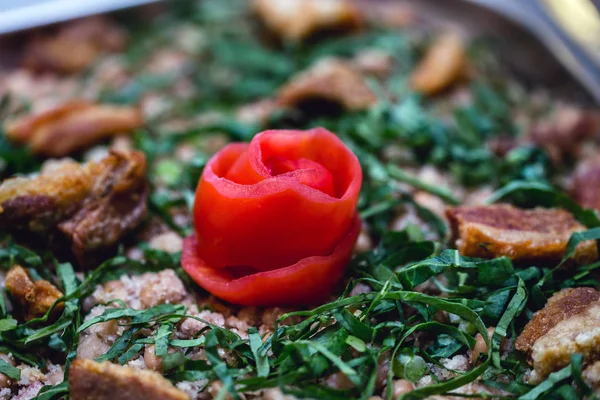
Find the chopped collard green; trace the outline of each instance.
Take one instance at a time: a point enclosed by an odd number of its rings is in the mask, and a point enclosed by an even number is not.
[[[132,145],[146,154],[150,186],[148,220],[92,269],[83,269],[61,249],[5,230],[0,239],[0,278],[16,264],[27,268],[33,280],[47,279],[64,294],[45,315],[25,322],[3,285],[0,294],[0,354],[11,354],[11,363],[0,357],[0,372],[17,385],[27,365],[46,372],[50,365],[62,365],[64,383],[45,383],[35,399],[68,399],[68,368],[81,351],[82,335],[100,324],[113,323],[116,331],[98,360],[140,367],[139,359],[150,346],[161,361],[161,373],[180,388],[191,381],[198,398],[260,399],[265,389],[274,388],[297,398],[328,399],[424,399],[434,395],[507,399],[577,399],[594,396],[581,371],[586,367],[581,354],[572,354],[571,363],[535,385],[529,379],[531,368],[525,355],[513,349],[513,343],[531,317],[554,293],[565,288],[586,286],[598,288],[597,263],[564,267],[581,242],[600,239],[600,220],[596,212],[579,206],[561,186],[573,160],[556,163],[543,147],[522,139],[537,118],[553,108],[552,102],[534,104],[529,91],[507,75],[488,44],[478,41],[468,49],[470,68],[476,71],[456,92],[428,98],[411,90],[408,77],[435,35],[414,27],[390,28],[374,26],[352,35],[327,37],[311,43],[282,43],[269,39],[244,1],[172,1],[156,18],[140,20],[133,11],[117,16],[129,32],[130,42],[125,53],[105,57],[128,75],[126,84],[103,86],[92,99],[104,103],[138,105],[152,96],[157,105],[147,112],[145,125],[131,136]],[[232,329],[202,316],[195,307],[239,313],[240,308],[207,301],[208,295],[192,283],[180,267],[180,252],[168,252],[152,244],[152,237],[143,234],[157,224],[183,238],[193,232],[191,213],[196,185],[208,158],[229,141],[248,141],[261,130],[276,128],[306,129],[322,125],[338,135],[360,159],[364,177],[359,207],[370,246],[354,255],[344,281],[328,302],[312,309],[286,310],[268,325],[253,322],[245,329]],[[554,265],[512,262],[510,258],[481,259],[462,256],[449,240],[447,220],[435,205],[451,206],[470,203],[477,195],[489,203],[507,202],[526,208],[564,208],[590,230],[572,234],[562,263]],[[350,59],[364,49],[383,51],[392,56],[392,72],[384,79],[373,77],[366,79],[379,101],[366,111],[339,111],[319,115],[306,110],[277,110],[263,120],[246,122],[238,117],[238,108],[274,95],[286,81],[325,56]],[[172,268],[194,300],[135,307],[125,299],[110,299],[92,316],[87,299],[104,283],[158,272]],[[0,178],[39,171],[44,160],[11,141],[0,130]],[[7,94],[0,105],[2,123],[28,109],[35,100]],[[175,72],[165,72],[151,63],[162,51],[184,57],[183,67]],[[77,79],[82,93],[97,82],[102,63],[96,63]],[[413,391],[395,395],[393,384],[402,378],[416,386]],[[181,324],[196,321],[201,328],[192,336],[179,335]],[[496,140],[515,140],[506,152],[496,152],[489,144]],[[477,336],[485,342],[485,351],[469,361]],[[19,389],[0,386],[0,398],[11,398]],[[459,369],[449,360],[462,356],[468,367]],[[77,160],[89,159],[88,151],[74,155]],[[427,171],[437,171],[433,179],[427,177]],[[460,390],[471,383],[472,391]],[[344,384],[332,384],[333,377]]]

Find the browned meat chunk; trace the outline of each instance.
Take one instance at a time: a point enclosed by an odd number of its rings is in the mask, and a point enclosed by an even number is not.
[[[515,348],[521,352],[530,353],[535,342],[560,322],[584,311],[591,303],[600,299],[600,293],[592,288],[569,288],[556,293],[548,299],[547,303],[544,308],[536,312],[517,339],[515,343]]]
[[[323,59],[307,70],[297,75],[279,91],[278,102],[285,107],[298,107],[313,101],[324,101],[338,104],[347,110],[353,111],[367,109],[377,101],[376,97],[360,74],[353,68],[351,63],[336,59]]]
[[[60,223],[59,228],[72,240],[74,253],[80,256],[87,251],[115,244],[125,234],[140,224],[146,216],[147,210],[147,187],[145,179],[145,156],[140,152],[121,153],[113,152],[105,159],[103,164],[92,164],[91,173],[94,179],[90,194],[86,199],[80,209],[68,219]]]
[[[26,68],[35,71],[51,71],[68,74],[82,71],[91,64],[101,53],[122,51],[125,47],[127,40],[126,33],[107,18],[96,16],[65,24],[55,35],[47,35],[34,37],[28,44],[26,48],[23,63]]]
[[[290,0],[283,2],[279,0],[253,0],[253,6],[258,16],[268,28],[284,40],[300,41],[306,39],[316,33],[326,30],[343,30],[356,29],[362,25],[362,17],[354,2],[347,0]]]
[[[450,87],[466,75],[467,69],[466,51],[464,42],[460,35],[454,32],[446,32],[437,38],[428,50],[411,75],[410,82],[413,89],[426,95],[434,95]]]
[[[7,291],[18,304],[25,321],[44,316],[56,301],[63,296],[63,293],[51,283],[45,280],[33,281],[27,272],[23,267],[16,265],[9,270],[7,274],[5,283]],[[59,303],[52,312],[58,312],[63,308],[63,304]]]
[[[189,400],[189,396],[173,386],[173,384],[156,372],[121,366],[107,362],[100,363],[90,360],[76,359],[70,369],[68,378],[70,390],[70,395],[73,400]]]
[[[141,113],[137,108],[95,104],[82,101],[76,101],[63,104],[58,107],[36,115],[26,117],[10,122],[5,125],[7,137],[15,142],[28,144],[34,153],[55,157],[61,157],[90,146],[103,139],[122,133],[129,133],[142,126],[144,121]]]
[[[554,161],[560,162],[564,155],[575,155],[583,142],[593,138],[600,132],[600,112],[580,109],[574,106],[563,104],[559,104],[550,117],[533,125],[529,133],[530,140],[534,143],[546,149]]]
[[[459,207],[448,209],[446,213],[452,227],[453,237],[457,248],[462,255],[475,257],[490,258],[505,256],[518,261],[526,261],[555,263],[560,261],[564,254],[567,243],[572,233],[587,230],[569,212],[559,209],[522,209],[509,205],[491,205],[489,206]],[[595,241],[585,241],[578,246],[573,257],[574,261],[578,263],[587,263],[598,257]]]
[[[81,202],[85,199],[91,189],[93,177],[89,173],[87,168],[73,161],[63,161],[47,165],[36,178],[17,177],[5,180],[0,186],[0,227],[26,229],[36,232],[45,231],[73,213]]]
[[[600,359],[600,301],[595,301],[590,304],[581,312],[559,322],[533,344],[532,353],[533,365],[538,378],[544,379],[549,373],[558,370],[568,365],[573,354],[581,354],[584,359],[584,364],[588,365]]]
[[[147,185],[145,178],[146,163],[144,154],[136,151],[128,152],[113,151],[99,162],[91,162],[82,165],[74,162],[64,162],[57,166],[45,170],[36,178],[11,178],[0,185],[0,227],[15,229],[23,229],[40,232],[49,231],[58,228],[72,241],[74,253],[80,258],[86,251],[113,245],[126,233],[141,223],[146,214]]]
[[[573,178],[572,194],[574,198],[581,206],[594,209],[600,212],[600,157],[596,156],[585,161],[578,165]]]

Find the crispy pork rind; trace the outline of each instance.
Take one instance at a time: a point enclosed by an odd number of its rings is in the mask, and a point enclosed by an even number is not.
[[[549,331],[560,322],[582,312],[589,307],[590,304],[600,299],[600,293],[594,289],[582,287],[583,288],[568,288],[556,293],[549,298],[544,308],[536,312],[530,321],[525,327],[515,342],[515,348],[530,355],[535,342]]]
[[[39,114],[25,117],[6,123],[5,128],[7,137],[14,142],[27,144],[34,153],[54,157],[62,157],[90,146],[104,139],[118,134],[131,132],[142,126],[144,122],[142,114],[137,108],[120,106],[95,104],[84,101],[73,101]]]
[[[68,379],[70,391],[70,395],[73,400],[189,400],[189,395],[179,390],[169,381],[156,372],[125,367],[108,362],[99,363],[92,360],[82,359],[76,359],[70,367]]]
[[[22,314],[24,319],[28,321],[35,318],[42,317],[63,294],[61,291],[48,281],[44,280],[33,281],[29,274],[23,267],[16,265],[9,270],[6,276],[5,285],[8,292],[18,305]],[[63,306],[61,302],[55,307],[53,312],[61,310]]]
[[[335,31],[352,30],[361,27],[363,22],[361,13],[353,2],[349,0],[254,0],[252,4],[255,11],[267,28],[284,40],[301,41],[307,39],[320,31]]]
[[[41,171],[40,175],[33,178],[17,177],[5,180],[0,186],[0,228],[22,229],[37,232],[44,232],[55,226],[58,222],[70,216],[84,200],[90,191],[93,179],[87,168],[74,161],[66,160],[50,164]]]
[[[67,74],[79,72],[91,65],[100,54],[108,52],[116,52],[124,50],[127,43],[127,36],[125,32],[106,17],[96,16],[68,23],[62,26],[56,34],[50,35],[36,36],[27,44],[23,61],[24,67],[37,72],[49,71]]]
[[[427,50],[423,58],[418,64],[415,69],[411,74],[410,81],[411,87],[416,91],[428,95],[438,94],[456,83],[467,75],[467,60],[464,39],[456,32],[449,31],[440,35]]]
[[[594,209],[600,212],[600,156],[596,156],[580,163],[577,167],[574,173],[571,192],[573,197],[582,207]]]
[[[544,335],[539,338],[533,345],[531,354],[535,371],[539,378],[544,378],[550,373],[561,369],[569,364],[573,354],[582,354],[585,364],[589,364],[600,359],[600,301],[595,301],[582,311],[558,323]]]
[[[334,103],[349,111],[355,111],[367,109],[376,103],[377,99],[360,73],[354,69],[350,62],[337,59],[325,59],[316,63],[309,69],[293,77],[290,82],[283,86],[278,93],[278,103],[282,106],[292,108],[300,108],[304,105],[316,102]]]
[[[144,154],[136,151],[125,152],[111,151],[105,158],[97,162],[89,162],[83,165],[75,162],[65,161],[44,170],[39,176],[32,178],[10,178],[0,185],[0,228],[26,230],[38,232],[50,232],[58,228],[72,241],[74,253],[79,257],[88,251],[113,245],[128,232],[141,223],[147,212],[147,185],[145,177],[146,164]]]
[[[93,181],[90,192],[80,208],[68,219],[59,224],[59,229],[69,237],[73,244],[73,252],[79,257],[83,257],[84,253],[116,244],[121,237],[139,225],[147,215],[147,185],[145,179],[146,161],[142,152],[131,152],[125,153],[113,152],[100,163],[90,163],[89,168]]]
[[[446,213],[451,225],[453,236],[456,246],[460,253],[465,256],[488,258],[505,256],[517,261],[523,261],[547,263],[556,263],[560,262],[564,254],[569,239],[572,233],[587,230],[568,212],[561,209],[546,209],[542,208],[528,209],[522,209],[509,205],[479,206],[449,208]],[[595,241],[587,241],[580,244],[576,249],[572,259],[579,264],[590,262],[598,258],[597,250]]]

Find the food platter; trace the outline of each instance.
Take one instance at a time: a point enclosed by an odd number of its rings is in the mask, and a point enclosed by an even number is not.
[[[218,1],[159,3],[15,33],[2,37],[0,80],[0,399],[78,400],[163,399],[452,399],[465,397],[530,399],[591,398],[600,390],[600,292],[597,278],[600,219],[600,113],[592,98],[527,30],[490,11],[462,1],[408,1],[290,0]]]

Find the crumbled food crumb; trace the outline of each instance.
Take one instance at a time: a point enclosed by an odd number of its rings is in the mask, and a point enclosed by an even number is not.
[[[600,390],[600,361],[597,361],[583,370],[582,375],[585,381],[597,391]]]
[[[199,320],[192,318],[185,318],[181,323],[179,329],[180,334],[185,338],[190,338],[195,336],[198,332],[207,327],[207,324]],[[207,322],[221,327],[225,327],[225,319],[222,314],[217,312],[213,312],[209,310],[203,310],[197,313],[190,312],[190,315],[197,317]]]
[[[295,76],[285,85],[280,89],[277,99],[278,103],[285,107],[296,108],[309,107],[311,102],[324,101],[339,105],[347,110],[354,111],[366,109],[376,103],[377,99],[362,76],[353,67],[349,62],[337,59],[322,59],[306,71],[302,72]]]
[[[107,352],[112,344],[119,337],[119,329],[123,330],[118,325],[118,321],[114,320],[111,320],[93,325],[81,333],[79,345],[77,348],[77,357],[84,359],[93,359]],[[94,307],[85,318],[86,321],[100,315],[106,310],[106,306],[100,305],[101,306]]]
[[[169,303],[175,304],[179,302],[185,297],[187,293],[180,279],[172,269],[167,269],[155,274],[146,276],[145,282],[140,291],[140,300],[143,308],[149,308],[160,304]]]
[[[181,251],[183,244],[183,240],[177,233],[170,231],[156,236],[151,239],[149,243],[150,247],[154,249],[170,253],[176,253]]]
[[[145,273],[141,275],[130,276],[124,275],[118,280],[110,281],[98,286],[89,298],[85,302],[87,306],[92,306],[114,300],[121,300],[129,307],[136,309],[148,308],[159,304],[170,303],[184,303],[190,300],[190,295],[173,269],[166,269],[156,273]]]
[[[559,209],[520,209],[510,205],[491,205],[487,206],[459,207],[449,208],[446,213],[452,228],[453,236],[456,246],[462,255],[475,257],[490,258],[505,256],[517,261],[527,261],[551,263],[560,261],[564,254],[567,243],[572,233],[587,230],[569,212]],[[574,262],[582,264],[593,261],[598,257],[595,241],[585,241],[578,246],[573,257]]]
[[[444,366],[446,368],[457,371],[461,372],[465,372],[469,370],[471,365],[467,356],[463,355],[457,355],[453,357],[448,359],[442,359],[441,362]]]
[[[141,113],[136,108],[121,106],[96,104],[81,100],[79,101],[70,101],[50,110],[40,113],[10,121],[5,124],[6,135],[10,140],[28,145],[34,153],[55,157],[63,157],[79,150],[84,149],[104,139],[118,134],[129,133],[142,126],[143,120]]]
[[[36,398],[43,385],[39,380],[37,380],[19,389],[18,394],[11,399],[13,400],[31,400]]]
[[[348,0],[253,0],[253,6],[263,23],[271,30],[285,40],[301,41],[320,31],[327,30],[345,30],[359,28],[362,24],[362,16],[352,1]]]
[[[24,319],[28,321],[32,319],[44,316],[46,313],[63,294],[61,291],[48,281],[44,280],[33,281],[29,274],[23,267],[16,265],[10,269],[6,276],[5,286],[7,290],[20,307]],[[54,307],[54,312],[57,313],[64,307],[63,303],[59,303]]]
[[[94,361],[77,359],[73,363],[69,372],[69,382],[71,397],[78,400],[154,400],[188,400],[189,396],[184,392],[178,389],[170,382],[155,372],[135,369],[114,364],[108,362],[98,363]]]

